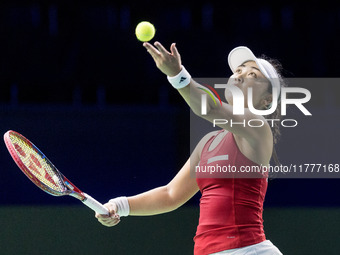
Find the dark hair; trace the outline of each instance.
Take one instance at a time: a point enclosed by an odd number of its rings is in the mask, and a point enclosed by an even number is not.
[[[280,126],[280,122],[278,121],[273,121],[271,127],[273,135],[273,148],[272,157],[277,166],[281,165],[278,158],[276,151],[275,146],[278,142],[280,139],[281,135]],[[267,56],[263,55],[260,58],[267,60],[274,67],[277,72],[279,76],[280,86],[282,87],[286,87],[286,84],[283,78],[282,73],[283,69],[281,64],[278,60],[269,58]],[[277,119],[281,120],[281,106],[280,101],[281,103],[281,97],[279,97],[277,107],[275,111],[272,114],[268,115],[268,119]],[[272,86],[268,86],[268,92],[272,94]]]

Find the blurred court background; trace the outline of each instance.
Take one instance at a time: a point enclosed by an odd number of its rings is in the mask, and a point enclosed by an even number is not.
[[[268,4],[264,1],[157,1],[95,1],[89,2],[71,1],[31,1],[5,1],[0,3],[0,130],[2,134],[10,129],[20,132],[35,143],[65,175],[84,191],[103,202],[115,196],[136,194],[167,183],[173,177],[189,156],[189,110],[177,93],[167,82],[166,77],[157,70],[151,58],[134,35],[135,26],[144,19],[156,24],[156,38],[168,48],[172,42],[176,42],[184,64],[193,77],[223,77],[231,75],[226,60],[230,49],[245,44],[258,55],[265,54],[282,62],[287,77],[339,77],[339,63],[340,8],[338,4],[328,1],[278,1]],[[192,254],[194,236],[198,219],[199,195],[175,212],[152,217],[127,217],[115,228],[105,228],[97,223],[91,211],[72,198],[54,198],[35,187],[18,169],[2,143],[0,147],[0,254],[60,254],[60,248],[67,254]],[[284,254],[339,254],[340,179],[276,179],[270,181],[265,202],[264,221],[267,238],[277,245]],[[300,122],[298,128],[282,130],[282,140],[277,148],[282,163],[339,163],[339,86],[311,86],[312,99],[307,106],[314,116],[305,119],[295,111],[290,114]]]

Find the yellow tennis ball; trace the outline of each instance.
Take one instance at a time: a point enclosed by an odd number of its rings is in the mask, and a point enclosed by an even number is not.
[[[138,24],[135,30],[135,32],[137,39],[143,42],[145,42],[149,41],[154,37],[155,33],[155,27],[150,22],[144,21]]]

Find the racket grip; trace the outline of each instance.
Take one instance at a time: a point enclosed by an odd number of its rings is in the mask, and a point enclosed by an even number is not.
[[[86,193],[82,193],[85,195],[85,199],[82,202],[87,206],[96,212],[103,215],[109,215],[109,212],[107,208],[105,207],[99,202],[87,194]]]

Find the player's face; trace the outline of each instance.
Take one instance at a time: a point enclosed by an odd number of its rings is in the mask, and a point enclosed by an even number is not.
[[[262,74],[257,65],[255,61],[246,62],[238,67],[228,81],[228,85],[236,86],[242,90],[244,97],[245,104],[245,108],[248,108],[248,88],[252,86],[252,94],[253,104],[255,109],[265,109],[266,105],[270,104],[272,98],[270,93],[268,91],[268,86],[270,86],[269,80]],[[231,92],[228,88],[225,91],[225,97],[229,104],[233,105],[233,100]]]

